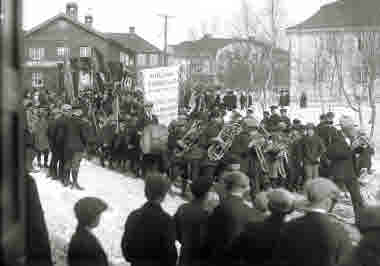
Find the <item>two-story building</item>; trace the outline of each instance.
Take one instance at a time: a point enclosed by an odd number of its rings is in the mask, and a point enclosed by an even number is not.
[[[105,62],[119,62],[137,70],[143,68],[161,66],[161,50],[156,47],[145,40],[136,33],[134,27],[130,27],[128,33],[103,33],[96,30],[93,26],[93,15],[86,14],[84,23],[78,20],[78,4],[69,2],[66,6],[66,13],[60,13],[29,30],[24,33],[24,65],[23,86],[28,89],[33,88],[41,88],[57,90],[62,87],[59,83],[59,65],[64,63],[65,58],[77,58],[80,62],[85,61],[92,56],[94,48],[101,53]],[[79,82],[83,80],[85,73],[80,72]]]
[[[169,64],[180,64],[184,67],[187,78],[195,80],[206,80],[223,87],[236,88],[263,88],[268,74],[267,68],[263,64],[257,63],[253,71],[245,69],[248,72],[254,72],[255,78],[246,77],[250,73],[246,73],[245,78],[240,78],[241,73],[236,69],[234,70],[235,74],[230,74],[234,77],[235,81],[226,82],[220,78],[221,66],[225,66],[224,55],[229,52],[239,49],[246,49],[244,47],[249,47],[252,58],[258,58],[258,63],[261,57],[271,48],[268,44],[253,38],[246,39],[228,38],[213,38],[210,34],[206,34],[203,38],[193,41],[185,41],[178,44],[169,46]],[[273,50],[273,60],[277,66],[274,72],[274,81],[273,88],[278,89],[288,89],[290,80],[289,75],[290,74],[289,67],[290,61],[289,52],[285,50],[277,48]]]

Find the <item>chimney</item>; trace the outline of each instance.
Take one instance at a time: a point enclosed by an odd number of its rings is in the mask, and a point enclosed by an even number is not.
[[[134,34],[135,32],[135,28],[136,27],[133,26],[129,27],[129,32],[130,34]]]
[[[77,21],[78,19],[78,5],[74,2],[69,2],[68,4],[67,2],[66,9],[66,15]]]
[[[91,14],[87,14],[85,17],[85,25],[89,26],[87,27],[92,27],[93,21],[93,16]]]

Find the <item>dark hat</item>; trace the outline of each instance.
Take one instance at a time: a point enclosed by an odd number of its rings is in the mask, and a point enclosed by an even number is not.
[[[294,196],[288,191],[284,189],[280,188],[279,189],[271,190],[273,191],[269,192],[267,196],[268,200],[268,207],[271,212],[284,213],[288,213],[292,211],[294,206]]]
[[[269,108],[272,110],[278,109],[278,106],[273,105]]]
[[[76,217],[77,217],[79,224],[84,225],[86,226],[91,224],[96,217],[103,212],[108,209],[108,205],[102,200],[98,198],[94,197],[87,197],[80,199],[74,206],[74,212]]]
[[[159,198],[164,197],[168,191],[170,187],[170,183],[168,179],[164,176],[160,175],[151,175],[153,176],[148,176],[145,181],[145,195],[148,200],[155,200]]]
[[[327,115],[325,114],[321,114],[319,118],[320,120],[324,120],[327,119]]]
[[[326,115],[326,118],[333,119],[335,116],[336,115],[332,112],[328,112]]]
[[[358,226],[360,230],[366,230],[376,228],[380,228],[380,205],[374,205],[372,206],[367,206],[363,208],[359,209],[359,219]]]
[[[191,187],[191,191],[193,195],[197,198],[203,197],[211,188],[213,184],[213,182],[212,178],[206,177],[201,176],[201,177],[196,178],[192,183],[190,187]]]
[[[284,113],[282,112],[287,112],[287,109],[283,108],[282,109],[281,107],[280,112]]]
[[[263,114],[265,115],[269,115],[271,114],[267,111],[264,111]]]
[[[302,124],[300,123],[302,122],[298,119],[293,119],[293,124],[298,125]]]

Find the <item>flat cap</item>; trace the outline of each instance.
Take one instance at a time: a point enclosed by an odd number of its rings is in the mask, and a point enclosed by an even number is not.
[[[224,179],[224,183],[228,186],[232,188],[237,187],[248,187],[249,185],[249,178],[243,173],[239,171],[233,171],[225,176]]]
[[[74,212],[80,224],[81,223],[86,225],[90,224],[95,217],[103,212],[108,209],[108,207],[107,203],[100,199],[95,197],[85,197],[76,202],[74,206]]]
[[[269,107],[271,108],[269,109],[273,110],[278,108],[278,106],[274,105],[273,105]]]
[[[305,188],[306,194],[308,199],[311,204],[318,203],[328,198],[332,199],[336,199],[339,195],[340,190],[339,189],[335,183],[328,179],[320,177],[308,181],[305,186]]]
[[[279,189],[271,190],[273,191],[269,192],[267,196],[268,200],[268,207],[271,212],[284,213],[288,213],[292,211],[294,207],[294,196],[288,191],[284,189],[280,188]]]

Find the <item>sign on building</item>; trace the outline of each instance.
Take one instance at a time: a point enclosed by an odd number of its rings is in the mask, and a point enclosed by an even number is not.
[[[145,101],[149,101],[154,104],[153,109],[153,113],[158,116],[160,124],[168,125],[172,120],[176,119],[178,114],[179,92],[179,66],[173,66],[171,67],[161,67],[157,68],[145,69],[140,71],[140,81],[144,91],[144,95]]]

